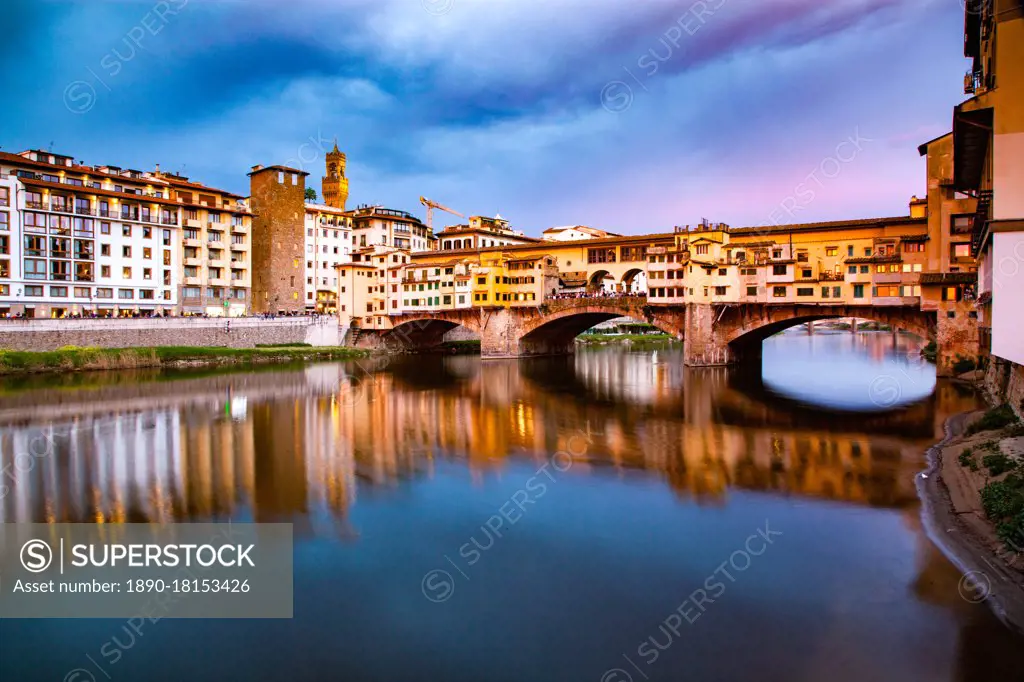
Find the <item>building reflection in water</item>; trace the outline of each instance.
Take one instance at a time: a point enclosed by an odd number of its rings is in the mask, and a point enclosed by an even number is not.
[[[583,353],[573,357],[501,362],[466,357],[401,359],[377,373],[364,374],[344,365],[318,365],[301,370],[191,378],[130,386],[99,386],[72,392],[43,388],[0,399],[0,460],[7,494],[0,501],[0,521],[67,521],[102,522],[235,519],[265,521],[287,519],[306,527],[342,528],[361,487],[394,485],[409,477],[430,476],[438,460],[461,462],[478,478],[500,471],[509,459],[543,461],[560,449],[578,453],[572,471],[643,469],[662,477],[681,497],[721,505],[734,487],[894,508],[917,504],[912,475],[922,467],[922,446],[936,438],[947,415],[973,406],[975,398],[943,383],[929,399],[884,415],[834,414],[780,398],[765,389],[758,378],[729,370],[685,371],[675,350],[649,354],[610,352]]]

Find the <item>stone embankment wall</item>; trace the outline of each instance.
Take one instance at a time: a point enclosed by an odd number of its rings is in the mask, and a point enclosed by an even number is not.
[[[997,403],[1008,403],[1019,417],[1024,418],[1024,366],[1004,360],[995,356],[991,356],[985,379],[985,388]]]
[[[65,346],[116,348],[167,346],[218,346],[236,348],[250,348],[260,344],[308,343],[315,346],[340,346],[340,337],[336,317],[315,318],[298,317],[270,319],[250,318],[165,318],[143,319],[53,320],[0,320],[0,349],[23,351],[53,351]]]

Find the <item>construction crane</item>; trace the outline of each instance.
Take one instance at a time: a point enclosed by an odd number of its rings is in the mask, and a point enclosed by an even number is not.
[[[432,223],[433,213],[433,209],[438,209],[460,217],[466,217],[460,213],[431,200],[421,196],[419,202],[427,208],[427,225],[429,229],[433,229]]]

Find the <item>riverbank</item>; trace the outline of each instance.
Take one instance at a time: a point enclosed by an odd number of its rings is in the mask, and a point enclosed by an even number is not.
[[[244,366],[305,361],[347,360],[370,355],[370,351],[341,347],[317,347],[284,344],[277,346],[267,346],[252,348],[165,346],[142,348],[122,348],[66,347],[52,351],[0,351],[0,375],[36,374],[40,373],[159,368],[175,368],[209,366]]]
[[[944,425],[944,439],[928,450],[929,467],[916,481],[922,499],[925,524],[931,537],[964,574],[959,585],[960,596],[971,603],[986,602],[1007,626],[1024,635],[1024,465],[1024,427],[1006,405],[983,412],[978,411],[952,416]]]
[[[664,333],[657,333],[655,334],[585,334],[581,335],[576,338],[576,343],[583,345],[630,344],[662,343],[676,341],[675,337]]]

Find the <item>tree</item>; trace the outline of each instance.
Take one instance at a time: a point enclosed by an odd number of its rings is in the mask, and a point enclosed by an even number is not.
[[[309,201],[317,201],[317,193],[312,187],[307,187],[305,190],[305,199]]]

